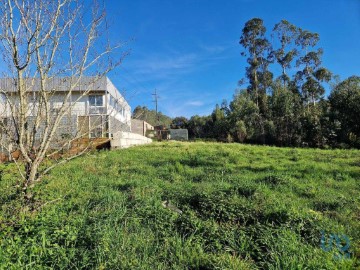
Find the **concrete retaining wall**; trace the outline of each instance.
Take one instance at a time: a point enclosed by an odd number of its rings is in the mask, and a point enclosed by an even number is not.
[[[127,132],[117,132],[113,134],[113,138],[110,142],[111,144],[111,148],[126,148],[132,146],[146,144],[148,144],[152,142],[152,140],[146,137],[142,136],[138,134]]]

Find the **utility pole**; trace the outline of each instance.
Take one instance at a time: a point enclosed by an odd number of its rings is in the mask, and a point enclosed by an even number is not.
[[[157,91],[155,88],[155,92],[151,95],[153,95],[155,100],[152,102],[155,102],[156,112],[156,116],[157,124],[159,125],[158,109],[158,100],[159,96],[157,95]]]

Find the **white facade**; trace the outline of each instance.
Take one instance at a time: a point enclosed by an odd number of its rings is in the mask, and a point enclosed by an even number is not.
[[[107,77],[86,77],[81,79],[69,77],[67,78],[55,78],[48,81],[46,87],[51,95],[50,101],[51,107],[54,112],[62,106],[66,96],[71,88],[72,93],[68,103],[70,104],[69,111],[62,120],[63,130],[60,132],[75,134],[82,129],[90,137],[107,137],[111,138],[114,133],[122,131],[127,132],[131,131],[131,108],[125,99]],[[11,116],[9,108],[7,104],[5,96],[12,99],[13,104],[18,99],[15,81],[13,79],[3,78],[0,82],[0,117],[7,118]],[[30,93],[36,96],[39,88],[39,79],[26,79],[25,83]],[[34,104],[29,103],[29,116],[36,115],[36,109],[32,110],[36,105],[37,98],[34,98]],[[96,121],[96,128],[93,128],[94,124]]]

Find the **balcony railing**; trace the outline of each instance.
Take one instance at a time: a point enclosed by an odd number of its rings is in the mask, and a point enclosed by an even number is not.
[[[92,114],[106,114],[106,107],[90,106],[89,107],[89,112],[90,116]]]

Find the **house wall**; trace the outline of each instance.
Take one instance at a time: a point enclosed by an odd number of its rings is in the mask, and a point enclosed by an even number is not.
[[[186,129],[170,129],[170,139],[173,140],[178,140],[182,141],[186,140],[187,142],[188,138],[188,130]]]
[[[139,134],[145,137],[147,129],[148,130],[154,130],[154,127],[145,121],[137,119],[131,119],[131,131],[134,133]]]
[[[143,136],[145,135],[143,121],[144,123],[144,121],[137,119],[132,119],[131,122],[131,130],[132,132]]]
[[[144,126],[145,134],[147,130],[154,130],[154,126],[153,126],[150,124],[144,121]]]
[[[124,131],[131,132],[131,108],[125,99],[116,88],[108,78],[107,79],[106,84],[106,88],[108,93],[107,96],[107,106],[108,114],[110,117],[110,133],[113,134],[119,131]]]
[[[109,94],[107,96],[107,103],[108,101],[107,109],[108,115],[109,115],[117,120],[129,126],[130,128],[131,124],[131,114],[130,107],[124,99],[121,99],[117,100]]]
[[[110,123],[109,127],[110,129],[110,133],[113,134],[120,131],[124,131],[129,132],[131,129],[131,109],[129,105],[124,98],[119,92],[109,79],[107,79],[107,84],[106,88],[108,93],[107,96],[107,107],[108,113],[110,117]]]

